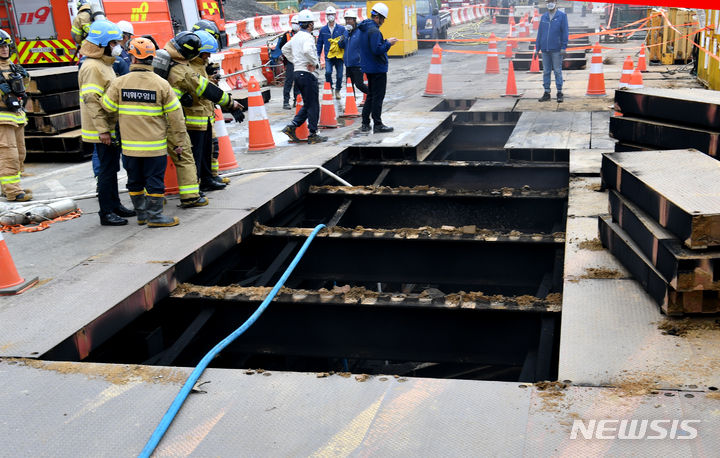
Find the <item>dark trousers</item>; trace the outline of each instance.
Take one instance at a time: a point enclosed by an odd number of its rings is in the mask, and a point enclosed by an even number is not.
[[[167,163],[167,159],[166,155],[151,157],[139,157],[123,155],[125,161],[128,178],[127,185],[127,189],[131,192],[140,192],[144,189],[149,194],[164,194],[165,190],[164,179]]]
[[[205,182],[212,179],[212,168],[211,164],[212,148],[212,127],[208,120],[208,125],[205,131],[187,129],[192,145],[192,153],[194,158],[199,179]]]
[[[309,131],[312,134],[317,132],[317,127],[319,116],[320,107],[319,102],[318,80],[312,73],[304,71],[295,71],[295,87],[299,90],[303,100],[303,106],[294,118],[292,122],[293,126],[300,127],[307,119]]]
[[[339,90],[342,88],[343,78],[343,67],[344,63],[343,59],[337,58],[326,58],[325,63],[325,81],[330,83],[332,89],[333,89],[332,78],[332,72],[334,67],[336,74],[336,84],[334,87],[335,90]]]
[[[381,114],[382,110],[382,106],[386,91],[387,77],[387,73],[367,73],[368,85],[368,93],[367,98],[362,110],[362,124],[369,124],[371,115],[375,126],[382,125]]]
[[[297,87],[293,87],[294,85],[294,65],[288,61],[285,65],[285,80],[283,88],[283,100],[284,104],[289,104],[290,98],[290,94],[292,88],[293,90],[293,99],[294,101],[297,97],[298,92]]]
[[[355,88],[359,89],[362,93],[367,94],[368,92],[368,87],[364,84],[363,77],[363,73],[360,67],[346,67],[347,74],[351,81],[353,85],[353,93],[355,96]]]
[[[120,148],[115,144],[107,145],[100,143],[94,145],[96,149],[99,161],[98,175],[97,176],[98,198],[101,214],[108,214],[113,212],[121,205],[118,193],[117,173],[120,168]]]

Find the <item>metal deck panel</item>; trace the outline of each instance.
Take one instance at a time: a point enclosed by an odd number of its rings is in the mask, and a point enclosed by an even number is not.
[[[496,98],[492,99],[477,99],[468,111],[475,112],[512,112],[516,105],[517,100],[513,98]]]
[[[574,150],[570,151],[569,171],[571,176],[599,176],[600,174],[602,155],[603,150],[593,149],[586,149],[582,150]]]
[[[569,190],[568,217],[578,217],[595,216],[608,213],[608,207],[607,192],[600,191],[601,179],[598,177],[574,177],[570,179]]]
[[[616,142],[609,136],[610,112],[608,111],[599,112],[595,111],[591,113],[591,149],[605,149],[609,151],[613,150]]]
[[[672,122],[678,122],[683,125],[693,125],[714,130],[720,129],[720,95],[715,91],[710,91],[703,89],[684,89],[644,88],[640,89],[619,91],[615,91],[615,102],[623,114],[637,117],[663,119]]]
[[[531,148],[542,149],[591,149],[591,113],[587,112],[523,112],[511,136],[505,145],[505,149],[527,149]]]
[[[364,382],[337,376],[317,378],[315,374],[274,372],[270,375],[245,375],[243,371],[210,369],[203,375],[203,392],[191,395],[158,448],[157,455],[232,456],[529,456],[584,456],[596,452],[614,456],[690,456],[692,452],[717,453],[715,439],[720,401],[701,392],[688,399],[678,393],[632,396],[607,388],[569,387],[555,395],[515,383],[420,379],[371,378]],[[4,435],[3,454],[10,456],[136,456],[170,403],[189,370],[157,368],[122,371],[122,366],[73,363],[47,364],[44,369],[12,364],[0,361],[0,402],[5,414],[0,422],[0,434]],[[573,419],[607,419],[700,419],[697,439],[691,441],[673,440],[620,441],[569,439]]]
[[[564,269],[564,276],[566,280],[576,281],[581,278],[591,276],[593,271],[588,269],[601,269],[608,274],[613,273],[620,278],[631,278],[631,275],[615,257],[605,249],[593,249],[581,248],[581,243],[593,241],[599,245],[598,221],[596,217],[582,217],[578,218],[568,218],[567,224]]]

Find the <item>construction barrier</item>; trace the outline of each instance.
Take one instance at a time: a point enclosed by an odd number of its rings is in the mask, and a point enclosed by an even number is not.
[[[700,19],[700,25],[705,28],[700,34],[699,39],[700,45],[698,61],[698,70],[697,75],[699,80],[710,89],[716,90],[720,90],[720,59],[716,56],[720,55],[720,10],[698,10],[698,14],[704,11],[704,22],[702,16]]]

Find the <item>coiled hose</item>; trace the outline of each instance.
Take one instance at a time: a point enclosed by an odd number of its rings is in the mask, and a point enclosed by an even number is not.
[[[192,372],[151,436],[138,457],[144,458],[150,457],[168,429],[189,394],[204,371],[215,356],[253,325],[277,294],[301,259],[318,232],[326,226],[320,223],[314,229],[298,252],[295,257],[269,294],[252,315],[237,329],[221,341],[204,356]]]

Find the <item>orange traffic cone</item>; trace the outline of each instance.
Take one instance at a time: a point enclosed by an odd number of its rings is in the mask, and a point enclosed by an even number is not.
[[[238,167],[238,163],[237,163],[227,129],[225,123],[224,117],[221,110],[216,107],[215,112],[214,125],[219,147],[218,166],[218,171],[223,171],[233,169]]]
[[[254,76],[250,76],[248,91],[248,108],[249,120],[248,124],[249,138],[249,142],[248,151],[256,151],[274,148],[275,146],[266,110],[264,106],[263,98],[260,91],[260,87]]]
[[[492,25],[496,25],[497,23],[496,18],[496,14],[497,13],[493,12],[492,17]]]
[[[295,133],[296,136],[299,140],[306,141],[309,135],[309,131],[307,119],[302,125],[296,128]],[[298,114],[303,106],[303,101],[302,96],[298,93],[296,103],[296,115]]]
[[[318,126],[322,128],[335,128],[339,127],[337,120],[330,82],[325,82],[323,92],[323,96],[321,106],[321,112]]]
[[[3,237],[2,232],[0,232],[0,295],[15,295],[20,294],[34,285],[38,282],[38,277],[28,280],[23,279],[18,273],[12,258]]]
[[[499,61],[497,49],[497,44],[496,37],[493,32],[490,34],[488,45],[488,52],[486,64],[486,74],[500,74]]]
[[[513,56],[513,50],[511,40],[511,35],[506,36],[506,45],[504,57],[510,60]]]
[[[636,68],[631,76],[631,77],[630,81],[628,85],[628,89],[642,89],[643,87],[643,80],[642,75],[639,69],[637,68]]]
[[[590,73],[587,92],[586,95],[591,96],[604,96],[606,95],[603,65],[602,51],[600,45],[596,44],[593,50],[593,55],[591,61]]]
[[[353,89],[353,85],[351,79],[347,77],[346,90],[346,100],[345,104],[344,113],[341,117],[360,117],[356,103],[355,96]]]
[[[164,179],[165,187],[165,195],[174,195],[179,193],[179,189],[177,175],[177,170],[174,164],[169,155],[167,158],[167,165]],[[190,151],[189,154],[193,154]]]
[[[538,31],[539,29],[540,19],[538,14],[538,10],[534,8],[534,12],[532,21],[533,23],[533,29],[534,31]]]
[[[422,96],[430,97],[443,96],[442,81],[442,68],[441,64],[442,60],[442,50],[438,44],[433,47],[433,51],[425,92]]]
[[[528,73],[539,73],[541,72],[540,67],[539,57],[537,53],[533,53],[533,55],[530,67]]]
[[[368,88],[368,81],[367,76],[364,72],[363,74],[363,82],[366,88],[367,86]],[[367,98],[367,93],[364,93],[363,95],[363,99],[361,103],[361,106],[364,106],[365,103]]]
[[[646,55],[645,50],[645,46],[644,42],[641,46],[640,55],[639,53],[638,63],[637,67],[640,72],[646,72],[647,70]]]
[[[630,81],[634,68],[633,59],[629,56],[627,56],[624,63],[621,78],[619,82],[619,88],[628,88]]]
[[[513,62],[509,61],[508,78],[506,88],[506,93],[502,96],[507,97],[519,97],[516,84]]]

